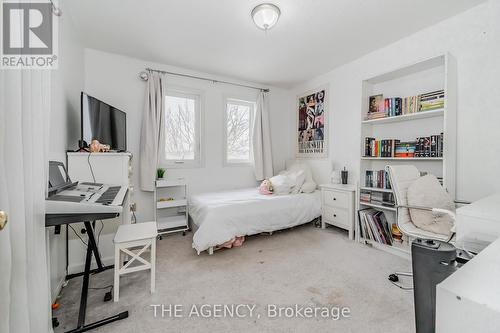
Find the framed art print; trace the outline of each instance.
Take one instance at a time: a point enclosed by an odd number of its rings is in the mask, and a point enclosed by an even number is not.
[[[327,97],[328,91],[325,87],[305,92],[297,97],[297,107],[296,148],[296,158],[323,158],[328,156],[328,149],[327,144],[328,140],[327,125]]]

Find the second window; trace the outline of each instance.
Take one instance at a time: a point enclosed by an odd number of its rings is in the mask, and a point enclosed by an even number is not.
[[[225,162],[228,164],[248,164],[252,162],[252,139],[251,135],[252,131],[255,103],[236,99],[226,99],[225,124],[226,129],[225,156]]]

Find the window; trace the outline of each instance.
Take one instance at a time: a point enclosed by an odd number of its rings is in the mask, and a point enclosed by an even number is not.
[[[227,99],[226,106],[225,119],[226,125],[225,160],[227,164],[246,164],[252,162],[251,135],[251,130],[253,122],[255,104],[251,102],[233,99]]]
[[[200,162],[200,95],[193,94],[176,91],[168,91],[165,100],[165,117],[164,164],[171,167],[176,165],[180,167],[184,166],[189,167],[198,166]]]

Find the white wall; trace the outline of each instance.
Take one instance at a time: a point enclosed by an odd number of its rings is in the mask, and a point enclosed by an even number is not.
[[[84,64],[83,57],[83,48],[74,30],[73,24],[69,15],[63,15],[59,18],[59,68],[52,71],[51,80],[51,103],[50,136],[49,159],[66,162],[66,150],[78,140],[79,132],[80,92],[83,87],[83,68]],[[63,226],[60,235],[54,235],[54,228],[47,229],[49,253],[49,265],[52,300],[57,295],[65,275],[66,258],[65,253],[65,231]],[[64,3],[60,1],[61,8],[64,12]]]
[[[359,169],[362,80],[406,65],[424,59],[449,52],[456,58],[458,65],[458,92],[457,189],[457,199],[474,200],[500,190],[500,178],[497,173],[500,168],[500,133],[498,125],[500,124],[500,92],[499,88],[500,66],[500,1],[492,0],[421,31],[324,74],[294,88],[290,105],[295,105],[295,95],[328,83],[330,89],[329,110],[330,122],[329,157],[337,170],[345,165],[350,172],[350,182],[358,179]],[[292,141],[295,137],[295,129],[293,121],[289,132]],[[292,144],[291,157],[294,154]]]
[[[152,220],[154,215],[152,193],[139,191],[138,183],[139,141],[146,83],[138,78],[138,74],[146,67],[177,72],[186,73],[231,81],[236,81],[229,78],[214,77],[213,75],[188,70],[85,48],[85,92],[127,112],[127,122],[128,150],[132,152],[134,173],[133,177],[134,189],[132,200],[137,203],[137,221]],[[176,86],[202,90],[204,101],[202,107],[204,121],[203,126],[202,149],[204,149],[204,162],[202,168],[182,169],[167,169],[165,177],[186,177],[190,189],[190,194],[226,189],[257,186],[251,166],[223,166],[224,96],[255,100],[259,91],[251,89],[187,78],[167,76],[167,86]],[[288,102],[291,98],[287,90],[271,87],[270,98],[270,105],[273,151],[276,170],[282,169],[288,155],[290,142],[288,129],[290,120]],[[254,86],[259,84],[253,83],[246,83]]]

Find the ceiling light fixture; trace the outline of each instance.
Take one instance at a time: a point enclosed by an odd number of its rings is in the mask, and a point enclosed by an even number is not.
[[[280,10],[276,5],[268,3],[264,3],[257,6],[252,10],[251,15],[253,20],[257,27],[261,29],[266,31],[272,28],[277,22],[281,14]]]

